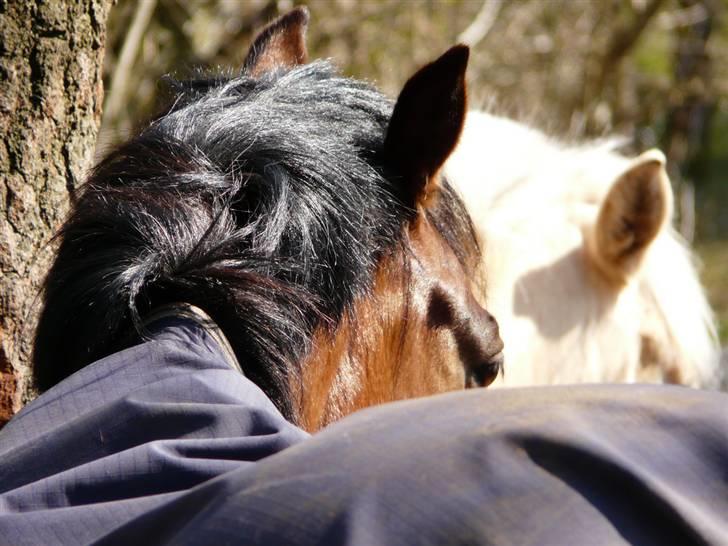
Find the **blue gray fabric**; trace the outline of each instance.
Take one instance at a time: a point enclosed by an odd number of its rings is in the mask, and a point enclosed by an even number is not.
[[[155,324],[150,340],[90,365],[39,397],[0,431],[0,545],[88,544],[371,544],[384,545],[451,544],[555,545],[580,544],[728,544],[728,396],[669,386],[593,386],[467,391],[382,406],[355,414],[311,437],[285,420],[261,391],[225,361],[216,342],[194,320],[169,318]]]

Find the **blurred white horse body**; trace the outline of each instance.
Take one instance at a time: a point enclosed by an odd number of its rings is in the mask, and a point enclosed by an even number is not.
[[[520,123],[479,112],[470,112],[458,147],[446,166],[448,178],[460,192],[471,213],[483,247],[487,308],[498,320],[505,347],[505,376],[495,383],[508,386],[584,382],[669,382],[701,387],[715,387],[718,377],[718,350],[713,316],[701,286],[690,251],[671,227],[672,191],[664,166],[664,155],[655,149],[631,160],[616,153],[616,140],[567,147]]]

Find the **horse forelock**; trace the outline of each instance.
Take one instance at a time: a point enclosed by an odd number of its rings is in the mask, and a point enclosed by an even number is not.
[[[393,103],[369,85],[339,76],[326,62],[315,63],[262,75],[259,79],[215,77],[177,84],[171,106],[136,137],[114,151],[95,169],[76,202],[60,236],[60,248],[45,285],[45,302],[36,336],[34,371],[39,388],[45,389],[86,364],[117,349],[132,325],[154,306],[174,301],[185,301],[203,308],[225,331],[246,373],[259,384],[290,418],[293,411],[287,389],[310,345],[315,328],[337,324],[356,298],[367,294],[381,259],[403,250],[406,225],[415,215],[400,203],[398,193],[378,160]],[[442,200],[428,213],[461,262],[471,264],[478,249],[461,236],[473,232],[459,201],[445,185]]]

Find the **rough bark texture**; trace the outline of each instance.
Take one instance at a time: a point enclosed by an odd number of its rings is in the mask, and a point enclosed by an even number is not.
[[[92,156],[100,117],[103,93],[101,74],[109,0],[58,1],[52,0],[0,0],[0,426],[18,410],[29,395],[29,361],[31,341],[38,307],[37,293],[52,253],[51,236],[66,213],[70,190],[80,184]]]

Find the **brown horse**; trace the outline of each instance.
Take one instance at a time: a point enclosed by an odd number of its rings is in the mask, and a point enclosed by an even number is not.
[[[465,73],[469,49],[458,45],[411,77],[394,105],[369,85],[339,76],[327,62],[308,62],[304,36],[309,14],[300,7],[270,24],[254,40],[239,77],[214,77],[176,83],[173,103],[138,134],[100,163],[82,190],[60,235],[60,248],[46,282],[44,306],[36,336],[34,368],[37,385],[44,390],[84,366],[129,344],[130,334],[143,334],[144,319],[162,306],[181,301],[204,310],[225,334],[244,373],[261,387],[288,418],[313,431],[347,413],[372,404],[491,383],[500,369],[502,345],[494,319],[474,300],[472,283],[481,257],[466,209],[439,172],[460,136],[466,108]]]

